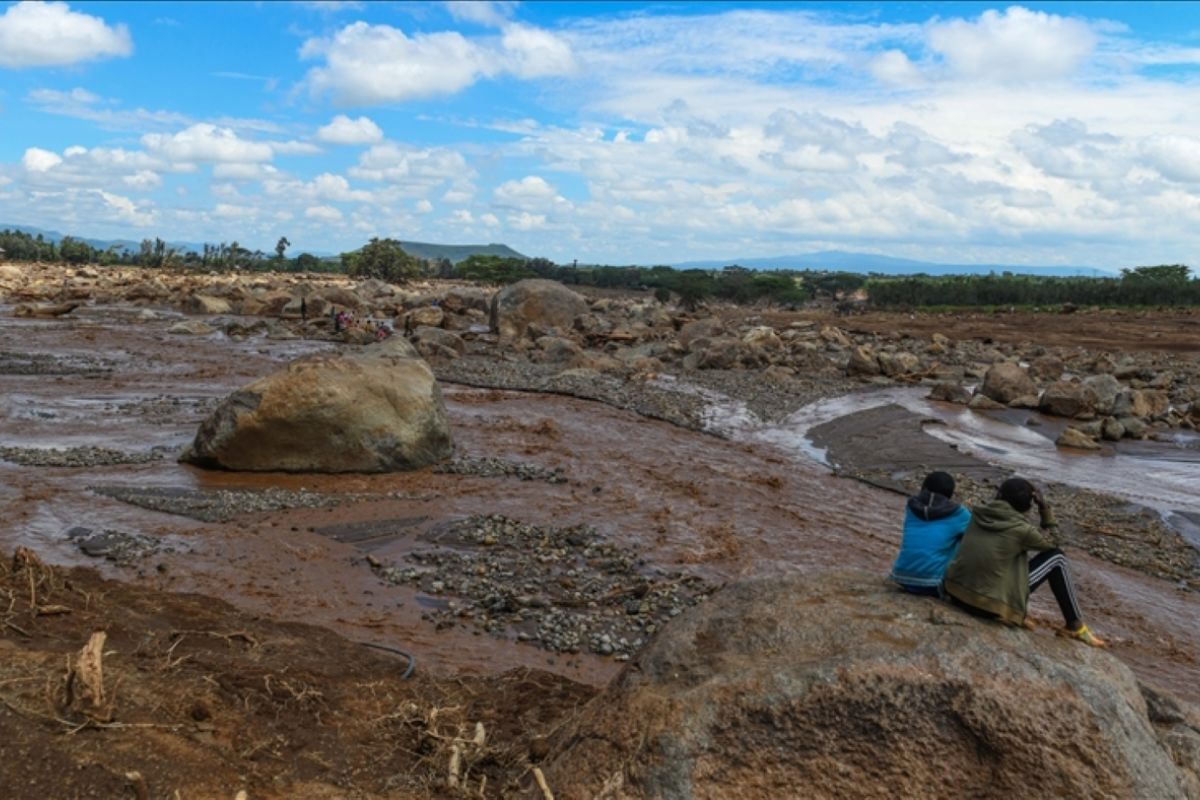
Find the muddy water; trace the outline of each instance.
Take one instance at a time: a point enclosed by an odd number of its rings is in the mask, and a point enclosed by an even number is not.
[[[447,387],[443,390],[460,455],[517,459],[564,472],[565,484],[417,472],[382,476],[248,475],[194,470],[168,458],[151,464],[76,468],[28,468],[0,462],[0,551],[29,544],[53,562],[96,564],[108,575],[169,590],[205,593],[269,617],[324,624],[351,638],[408,648],[423,668],[485,672],[538,665],[593,684],[607,680],[621,665],[600,657],[558,655],[458,628],[439,631],[420,617],[427,601],[410,588],[383,585],[364,562],[366,552],[387,563],[421,546],[418,529],[357,548],[319,533],[330,526],[421,518],[429,525],[477,513],[499,513],[537,524],[588,524],[643,553],[651,565],[695,571],[716,583],[763,571],[859,569],[884,573],[896,548],[901,511],[896,496],[836,477],[804,453],[797,425],[748,435],[749,418],[733,404],[714,404],[712,423],[747,436],[737,441],[684,430],[601,405],[571,398]],[[0,373],[0,444],[39,447],[89,444],[138,451],[161,447],[173,454],[191,438],[207,402],[295,357],[324,344],[168,336],[169,319],[137,323],[101,318],[47,323],[0,322],[0,353],[36,353],[108,364],[112,371],[30,375]],[[1110,565],[1082,560],[1080,587],[1104,606],[1096,625],[1122,641],[1115,650],[1142,673],[1193,698],[1200,697],[1197,601],[1166,584]],[[371,497],[335,507],[248,514],[226,523],[205,523],[130,506],[87,490],[96,484],[190,488],[279,488]],[[164,549],[134,566],[120,567],[88,559],[66,538],[66,530],[79,525],[162,537]]]
[[[1107,445],[1100,454],[1078,454],[1058,449],[1053,442],[1067,424],[1062,420],[1022,410],[981,413],[957,405],[926,400],[927,388],[894,388],[834,398],[805,407],[780,426],[745,432],[748,436],[773,443],[827,464],[826,452],[813,443],[808,433],[818,426],[858,411],[894,403],[938,424],[924,427],[927,433],[964,453],[1036,480],[1049,480],[1118,496],[1161,511],[1200,512],[1200,436],[1188,431],[1173,432],[1170,442],[1125,442]]]

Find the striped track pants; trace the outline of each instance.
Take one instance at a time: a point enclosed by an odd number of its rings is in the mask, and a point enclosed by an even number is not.
[[[1076,627],[1083,619],[1079,608],[1065,555],[1058,549],[1050,549],[1039,553],[1029,561],[1029,586],[1031,593],[1048,580],[1050,585],[1068,627]]]

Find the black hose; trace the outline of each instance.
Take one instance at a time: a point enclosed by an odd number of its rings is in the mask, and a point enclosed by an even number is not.
[[[368,642],[356,642],[363,646],[380,650],[404,657],[409,662],[401,677],[403,679],[408,679],[412,674],[415,669],[415,657],[406,651],[386,645],[377,644]]]

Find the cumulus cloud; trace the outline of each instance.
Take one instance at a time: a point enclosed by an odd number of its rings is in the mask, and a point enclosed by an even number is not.
[[[443,4],[455,19],[488,26],[499,27],[505,24],[512,15],[518,3],[508,0],[449,0]]]
[[[568,44],[547,31],[520,25],[509,26],[497,44],[490,39],[472,40],[455,31],[409,34],[388,25],[373,25],[360,21],[344,27],[329,38],[310,38],[301,46],[301,58],[324,58],[324,64],[308,71],[305,81],[315,95],[331,94],[337,102],[349,105],[371,105],[453,94],[482,79],[508,72],[522,78],[545,77],[574,69]]]
[[[384,142],[370,148],[360,156],[357,164],[348,171],[350,175],[358,179],[407,185],[415,187],[429,187],[445,181],[455,181],[469,178],[473,173],[462,154],[446,148],[418,148],[391,142]]]
[[[957,19],[931,23],[927,34],[929,47],[940,55],[956,76],[971,79],[996,81],[1053,79],[1069,75],[1095,50],[1098,36],[1086,21],[1013,6],[1003,11],[988,9],[975,21]]]
[[[231,128],[223,128],[207,123],[199,123],[172,135],[154,133],[143,136],[141,142],[147,150],[175,162],[257,162],[271,160],[273,153],[271,145],[240,138]]]
[[[42,173],[47,172],[56,166],[62,163],[62,158],[55,153],[40,148],[32,147],[26,150],[22,159],[22,165],[27,172]]]
[[[531,205],[539,206],[554,200],[559,195],[554,187],[539,176],[528,176],[520,180],[507,181],[496,188],[493,194],[494,200],[499,205],[519,208]]]
[[[304,212],[305,218],[326,222],[337,222],[343,220],[343,215],[341,211],[334,207],[326,205],[308,207]]]
[[[64,66],[102,58],[129,56],[133,50],[132,39],[125,25],[110,26],[101,18],[71,10],[67,3],[21,1],[6,9],[0,16],[0,67],[17,68]]]
[[[345,115],[336,115],[330,123],[318,129],[316,136],[318,141],[338,145],[351,145],[372,144],[382,141],[383,133],[379,126],[365,115],[352,119]]]
[[[902,87],[914,86],[922,82],[923,78],[921,71],[909,58],[905,53],[899,50],[893,49],[884,52],[873,58],[868,65],[869,71],[880,81],[891,86]]]
[[[1054,121],[1045,125],[1030,125],[1012,135],[1013,144],[1032,164],[1046,174],[1054,177],[1080,180],[1111,179],[1123,177],[1131,166],[1125,147],[1120,139],[1110,134],[1096,134],[1089,132],[1085,123],[1076,119]]]
[[[1141,145],[1141,152],[1145,161],[1168,180],[1187,183],[1200,182],[1200,140],[1194,137],[1168,134],[1151,136]]]

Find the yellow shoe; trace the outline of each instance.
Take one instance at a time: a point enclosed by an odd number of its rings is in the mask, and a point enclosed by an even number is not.
[[[1090,631],[1086,624],[1081,624],[1080,628],[1073,630],[1063,629],[1063,635],[1076,639],[1090,646],[1100,648],[1108,647],[1106,643]]]

